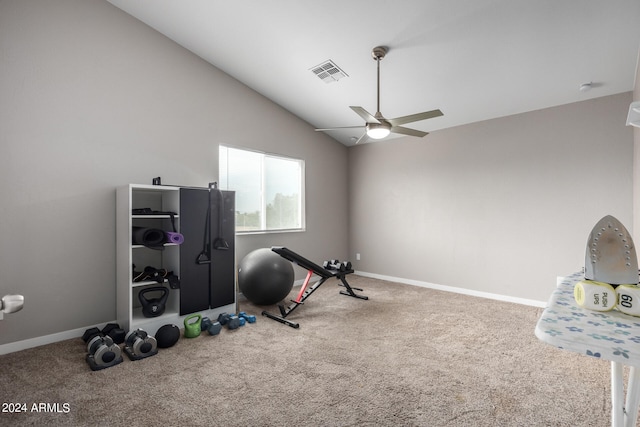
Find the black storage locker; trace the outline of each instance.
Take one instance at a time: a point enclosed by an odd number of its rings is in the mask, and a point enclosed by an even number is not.
[[[183,187],[180,191],[180,231],[184,238],[180,252],[180,316],[235,303],[235,193],[230,191],[219,191],[215,189]],[[227,244],[221,245],[218,239],[222,239]]]
[[[203,250],[205,242],[205,232],[207,232],[207,210],[209,199],[209,193],[207,189],[197,188],[180,188],[180,231],[184,238],[180,251],[180,316],[209,309],[210,264],[198,264],[197,260]]]
[[[235,303],[235,192],[211,190],[211,240],[212,244],[211,257],[212,261],[211,270],[210,307],[214,308]],[[217,246],[223,247],[227,245],[228,249],[216,249]],[[226,245],[220,245],[215,242],[225,241]]]

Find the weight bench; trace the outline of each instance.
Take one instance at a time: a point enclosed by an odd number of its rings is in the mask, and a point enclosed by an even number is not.
[[[294,328],[299,328],[299,323],[286,319],[299,305],[303,304],[306,299],[327,280],[331,278],[336,278],[340,280],[339,286],[343,286],[346,290],[340,291],[340,294],[349,296],[365,300],[369,300],[367,296],[359,295],[354,292],[354,290],[361,291],[363,289],[351,287],[346,280],[345,276],[354,272],[353,269],[342,271],[332,270],[328,270],[318,265],[285,247],[274,246],[270,249],[289,261],[298,265],[308,271],[306,278],[296,299],[286,308],[282,305],[278,305],[280,312],[280,316],[264,311],[263,310],[262,315],[283,323]],[[308,288],[311,278],[314,273],[318,276],[320,276],[320,280]]]

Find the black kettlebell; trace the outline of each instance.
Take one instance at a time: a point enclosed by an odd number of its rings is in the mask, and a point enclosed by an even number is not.
[[[157,286],[155,287],[151,287],[144,289],[139,292],[139,300],[142,305],[142,312],[145,317],[157,317],[163,314],[165,310],[165,306],[169,295],[169,289],[162,286]],[[161,292],[161,296],[156,298],[147,298],[145,295],[152,292]]]

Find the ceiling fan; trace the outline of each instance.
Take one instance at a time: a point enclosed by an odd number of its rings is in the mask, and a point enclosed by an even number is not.
[[[354,126],[314,129],[317,131],[329,131],[341,129],[346,129],[365,128],[365,133],[355,143],[365,142],[368,138],[377,139],[381,139],[393,133],[419,137],[424,137],[429,133],[401,126],[401,125],[444,115],[439,109],[429,111],[390,119],[386,119],[380,111],[380,61],[384,58],[388,51],[387,47],[381,46],[373,47],[372,56],[377,63],[377,109],[375,115],[372,115],[363,108],[358,106],[350,106],[350,108],[366,121],[365,126]]]

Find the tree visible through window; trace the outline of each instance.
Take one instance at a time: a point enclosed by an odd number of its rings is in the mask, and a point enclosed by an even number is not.
[[[236,232],[304,230],[304,162],[301,160],[219,145],[219,174],[220,188],[236,191]]]

